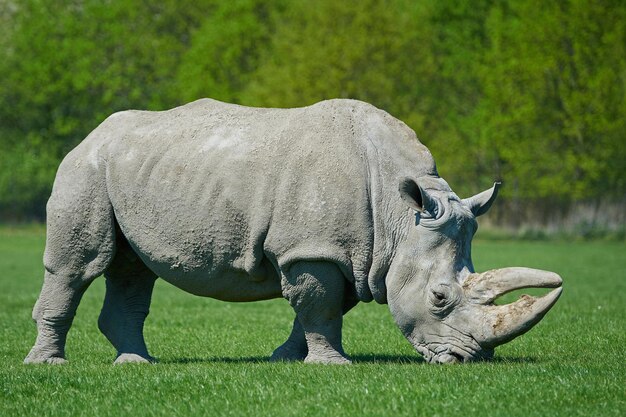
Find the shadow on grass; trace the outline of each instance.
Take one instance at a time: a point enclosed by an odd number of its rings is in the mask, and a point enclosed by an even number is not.
[[[250,357],[227,357],[187,358],[179,358],[159,359],[158,362],[162,364],[183,364],[206,363],[269,363],[269,356],[252,356]]]
[[[377,354],[359,354],[349,356],[354,364],[373,364],[375,363],[382,364],[421,365],[426,363],[422,357],[418,356],[399,355]],[[193,358],[178,358],[160,359],[158,363],[167,364],[187,364],[210,363],[230,363],[234,364],[239,363],[270,363],[269,356],[252,356],[248,357],[209,357],[203,358],[199,357]],[[496,357],[488,361],[482,362],[474,362],[477,364],[483,363],[502,364],[533,364],[542,362],[535,357]]]
[[[249,357],[214,357],[178,358],[159,359],[159,363],[166,364],[182,364],[205,363],[269,363],[269,356],[253,356]],[[396,355],[374,354],[359,354],[349,356],[354,364],[363,363],[377,363],[410,364],[419,364],[424,363],[423,358],[416,356]]]
[[[400,364],[420,364],[425,363],[424,359],[420,356],[400,355],[378,354],[359,354],[351,356],[353,363],[377,363]]]
[[[509,364],[507,363],[516,364],[532,364],[539,363],[542,361],[534,357],[506,357],[508,356],[500,357],[498,356],[488,361],[492,363],[503,364]]]

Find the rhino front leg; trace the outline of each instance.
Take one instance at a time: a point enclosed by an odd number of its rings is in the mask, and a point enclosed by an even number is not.
[[[305,359],[308,353],[307,343],[304,330],[297,317],[294,320],[291,332],[287,340],[273,352],[270,358],[270,361],[301,361]],[[359,303],[353,288],[350,289],[353,291],[345,291],[349,293],[344,298],[342,315],[344,315]]]
[[[305,362],[318,363],[341,364],[350,363],[343,350],[341,339],[342,321],[344,297],[344,279],[343,275],[337,266],[330,262],[316,261],[318,262],[299,262],[292,265],[285,277],[283,284],[283,293],[294,309],[306,341],[307,351]],[[301,339],[300,330],[296,322],[292,332],[293,340],[298,346]]]
[[[143,334],[144,321],[149,313],[149,308],[156,275],[148,269],[132,250],[125,239],[118,239],[118,250],[112,263],[105,272],[106,282],[106,293],[104,303],[98,321],[99,328],[115,348],[117,352],[116,364],[131,362],[140,363],[150,363],[156,360],[148,353]]]

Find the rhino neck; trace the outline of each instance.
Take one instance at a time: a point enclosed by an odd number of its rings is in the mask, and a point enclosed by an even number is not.
[[[393,264],[401,241],[406,237],[406,231],[394,229],[397,225],[402,224],[403,220],[392,221],[390,213],[375,213],[378,218],[375,222],[375,234],[373,258],[372,266],[368,278],[368,284],[374,300],[378,303],[383,304],[387,304],[387,291],[386,278]]]
[[[370,178],[369,182],[371,215],[373,230],[372,260],[367,279],[367,286],[374,300],[381,304],[387,304],[387,276],[397,256],[401,247],[406,240],[410,230],[415,224],[415,213],[402,202],[398,192],[398,178],[402,177],[398,174],[389,176],[380,172],[380,166],[376,164],[370,164]]]
[[[353,134],[360,138],[359,142],[366,166],[367,182],[370,223],[372,227],[370,248],[371,252],[369,268],[364,269],[364,274],[356,279],[358,297],[363,301],[375,300],[383,304],[387,304],[387,293],[385,278],[391,266],[399,244],[405,239],[409,227],[413,224],[412,215],[400,198],[398,188],[400,179],[407,176],[419,177],[426,175],[438,177],[435,163],[428,149],[420,143],[415,134],[408,126],[383,111],[370,106],[359,105],[352,108],[349,116],[352,120]]]

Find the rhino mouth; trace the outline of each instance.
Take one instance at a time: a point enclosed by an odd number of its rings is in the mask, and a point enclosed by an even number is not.
[[[423,357],[427,363],[436,364],[451,364],[483,361],[492,360],[494,353],[494,349],[473,349],[466,347],[461,348],[455,345],[445,344],[436,345],[432,344],[423,344],[417,346],[416,349]]]
[[[449,325],[447,325],[453,333],[446,336],[439,336],[431,334],[426,334],[425,338],[429,342],[419,342],[415,334],[409,338],[415,348],[423,357],[427,363],[438,364],[448,364],[474,362],[493,359],[494,349],[487,349],[480,345],[474,337],[467,333],[461,332]]]

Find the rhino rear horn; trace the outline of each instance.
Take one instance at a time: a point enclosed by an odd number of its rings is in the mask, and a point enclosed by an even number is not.
[[[501,182],[495,182],[493,186],[489,189],[473,196],[462,200],[465,205],[470,208],[473,214],[477,217],[486,213],[491,206],[497,196],[498,191],[502,184]]]

